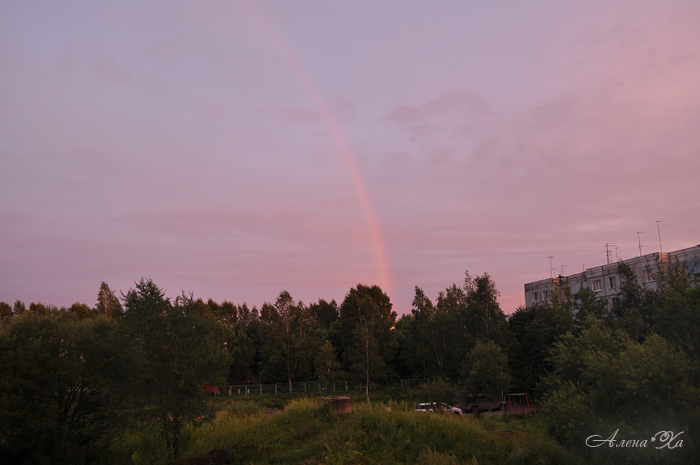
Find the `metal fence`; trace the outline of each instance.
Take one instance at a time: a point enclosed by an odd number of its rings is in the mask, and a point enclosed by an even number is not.
[[[230,396],[244,395],[281,394],[286,394],[290,393],[290,387],[288,382],[279,382],[274,384],[263,384],[229,385],[226,393]],[[429,384],[429,379],[400,379],[381,382],[371,383],[369,387],[372,391],[406,387],[413,388]],[[328,393],[319,382],[292,382],[291,389],[292,393],[314,394],[315,393]],[[353,381],[339,381],[334,383],[330,394],[365,390],[365,383]]]

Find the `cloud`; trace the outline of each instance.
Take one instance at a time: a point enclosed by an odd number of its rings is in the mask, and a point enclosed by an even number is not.
[[[478,120],[487,118],[493,115],[486,100],[477,93],[457,89],[447,92],[416,107],[406,106],[400,106],[391,111],[384,119],[398,123],[403,129],[409,132],[411,141],[417,141],[435,138],[463,137],[473,133],[473,127]]]

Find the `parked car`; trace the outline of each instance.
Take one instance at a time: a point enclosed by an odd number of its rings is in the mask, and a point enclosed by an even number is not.
[[[485,411],[498,410],[505,411],[506,407],[506,402],[504,399],[492,400],[488,400],[484,395],[469,395],[466,400],[460,403],[460,408],[465,412],[477,413]]]
[[[445,403],[430,402],[432,403],[422,403],[418,404],[415,410],[417,412],[431,412],[444,413],[462,416],[464,412],[459,408],[451,406]]]

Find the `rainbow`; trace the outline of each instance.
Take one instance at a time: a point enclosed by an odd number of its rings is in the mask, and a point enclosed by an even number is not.
[[[357,163],[357,158],[336,119],[329,110],[318,88],[292,52],[278,37],[273,26],[265,17],[259,9],[246,0],[234,0],[234,3],[241,14],[245,16],[263,35],[299,82],[301,86],[318,110],[348,170],[362,207],[369,230],[374,249],[380,276],[379,284],[386,293],[391,296],[392,285],[388,262],[381,229],[367,188]]]

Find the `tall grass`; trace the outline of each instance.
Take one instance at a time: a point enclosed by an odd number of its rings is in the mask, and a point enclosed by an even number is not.
[[[375,464],[391,463],[448,464],[575,464],[580,462],[546,436],[536,422],[495,418],[471,418],[413,412],[414,403],[390,401],[384,404],[372,405],[362,402],[354,402],[352,414],[332,415],[328,408],[314,399],[299,399],[288,404],[285,409],[268,419],[255,404],[231,403],[226,406],[227,415],[219,415],[213,421],[191,429],[190,440],[183,450],[181,465],[196,465],[214,463],[268,463],[347,464],[352,463]],[[154,436],[144,429],[140,440],[135,433],[121,442],[122,456],[134,457],[141,463],[163,464],[159,461],[147,462],[142,449]]]

